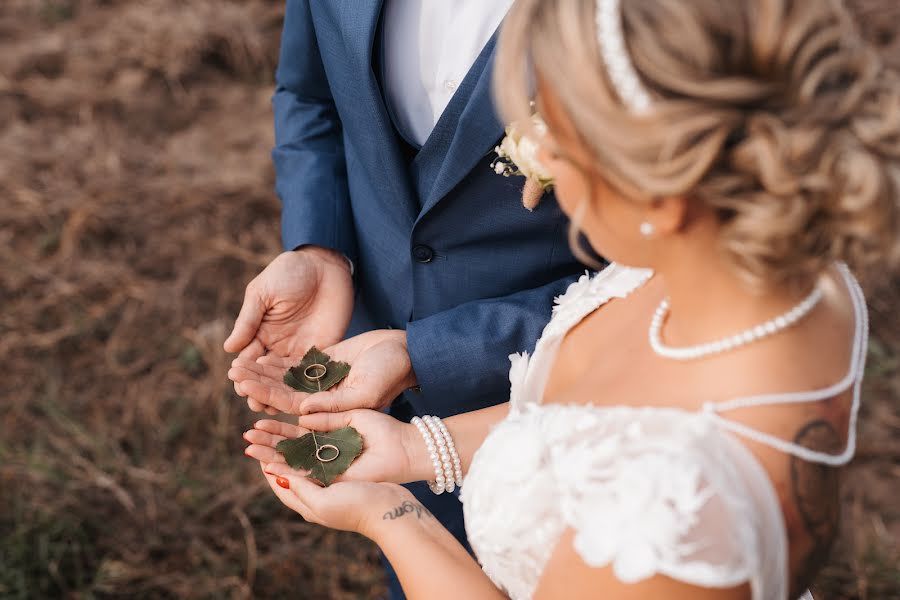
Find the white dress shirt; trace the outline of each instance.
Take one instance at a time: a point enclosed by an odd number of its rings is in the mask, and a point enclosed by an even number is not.
[[[386,98],[398,128],[408,140],[420,146],[424,144],[457,88],[509,10],[513,0],[386,0],[384,20],[384,83]]]

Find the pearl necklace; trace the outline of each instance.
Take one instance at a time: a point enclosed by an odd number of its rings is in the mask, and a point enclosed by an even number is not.
[[[790,327],[806,316],[821,301],[823,294],[818,285],[805,299],[785,313],[761,324],[734,335],[712,342],[695,346],[679,347],[671,347],[664,344],[661,339],[661,328],[670,308],[668,299],[664,299],[656,310],[649,328],[649,340],[651,347],[656,354],[666,358],[685,361],[701,358],[733,350],[772,335]]]

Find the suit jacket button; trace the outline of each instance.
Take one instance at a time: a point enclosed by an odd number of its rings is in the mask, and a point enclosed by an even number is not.
[[[416,261],[424,264],[432,261],[434,257],[434,253],[433,249],[425,245],[419,245],[413,246],[412,253]]]

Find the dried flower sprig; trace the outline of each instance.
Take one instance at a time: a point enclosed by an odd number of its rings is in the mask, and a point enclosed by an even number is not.
[[[523,205],[529,210],[533,210],[538,204],[543,195],[553,184],[553,178],[542,163],[538,159],[539,144],[531,138],[519,132],[513,124],[506,128],[506,135],[499,146],[494,149],[498,157],[490,164],[495,172],[506,177],[515,176],[522,176],[527,179],[523,187]],[[542,136],[546,131],[546,124],[535,114],[532,118],[532,129]]]

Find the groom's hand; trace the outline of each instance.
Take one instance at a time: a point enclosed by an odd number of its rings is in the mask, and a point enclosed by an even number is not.
[[[228,374],[252,401],[278,411],[299,415],[321,412],[341,412],[359,408],[381,409],[387,406],[401,393],[417,384],[408,353],[405,330],[375,330],[351,338],[324,350],[332,359],[349,363],[352,367],[347,378],[334,388],[311,395],[294,390],[283,383],[284,372],[297,362],[270,354],[255,360],[238,357]]]
[[[339,253],[319,247],[307,246],[295,251],[283,253],[277,257],[247,286],[243,303],[232,332],[224,344],[226,352],[239,352],[239,358],[254,360],[269,352],[285,358],[301,357],[312,345],[326,347],[339,341],[343,336],[349,324],[353,307],[353,283],[348,261]],[[263,407],[248,399],[251,409],[258,411]],[[240,395],[246,395],[237,383],[234,388]]]

